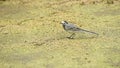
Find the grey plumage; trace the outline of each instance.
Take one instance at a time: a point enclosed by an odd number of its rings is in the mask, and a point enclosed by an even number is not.
[[[90,31],[79,28],[73,24],[71,23],[66,22],[68,21],[62,21],[61,23],[65,31],[66,30],[68,32],[72,33],[72,35],[68,38],[73,38],[75,35],[75,33],[85,31],[83,32],[87,32],[98,35],[97,33]]]

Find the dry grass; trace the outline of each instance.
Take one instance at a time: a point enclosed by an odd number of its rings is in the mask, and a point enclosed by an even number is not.
[[[22,0],[20,1],[18,0],[13,1],[8,1],[1,4],[0,5],[0,58],[0,68],[119,68],[120,66],[120,57],[119,59],[120,48],[119,44],[120,44],[119,40],[120,36],[120,25],[119,21],[120,17],[120,10],[119,3],[111,4],[110,5],[102,3],[98,4],[93,4],[81,5],[81,1],[75,0],[69,1],[71,0],[51,0],[53,1],[47,0],[37,0],[33,1],[29,0]],[[94,31],[100,34],[98,37],[93,36],[95,35],[81,33],[76,35],[75,39],[67,39],[66,37],[71,34],[64,31],[61,25],[59,24],[61,20],[66,20],[73,23],[78,25],[80,27],[89,30]]]

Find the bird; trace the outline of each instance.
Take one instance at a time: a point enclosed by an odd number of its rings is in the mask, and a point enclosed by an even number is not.
[[[61,21],[60,25],[61,23],[65,31],[70,32],[68,33],[73,33],[68,37],[66,38],[73,39],[76,33],[81,32],[86,32],[98,35],[100,34],[90,31],[80,28],[73,24],[66,21]]]

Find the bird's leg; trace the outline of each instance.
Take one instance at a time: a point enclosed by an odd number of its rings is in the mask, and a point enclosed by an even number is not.
[[[72,39],[75,35],[75,34],[74,32],[71,37]]]
[[[72,39],[73,39],[73,38],[75,35],[75,33],[74,33],[67,38]]]

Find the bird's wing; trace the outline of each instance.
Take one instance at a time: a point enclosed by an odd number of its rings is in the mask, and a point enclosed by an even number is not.
[[[79,28],[73,24],[68,24],[65,26],[66,30],[77,31],[79,31],[81,29]]]
[[[67,24],[65,27],[66,30],[71,31],[78,31],[83,32],[81,31],[86,32],[87,32],[98,35],[99,34],[91,31],[90,31],[79,28],[73,24],[69,23],[71,24]]]

